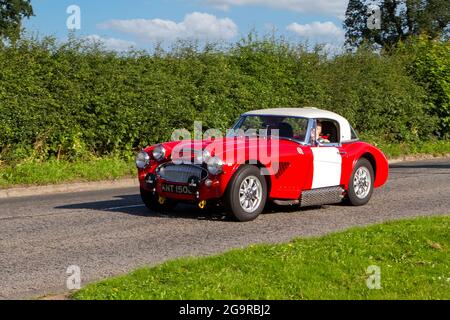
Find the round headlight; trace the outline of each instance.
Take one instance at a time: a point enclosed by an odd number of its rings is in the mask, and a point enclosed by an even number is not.
[[[223,162],[220,158],[216,157],[211,157],[207,163],[207,168],[209,173],[213,175],[217,175],[223,172],[223,167],[224,163]]]
[[[144,169],[149,165],[150,161],[150,157],[148,153],[146,151],[142,150],[137,155],[135,161],[137,168],[142,169]]]
[[[211,158],[211,153],[210,151],[205,149],[202,154],[202,159],[204,163],[208,163],[208,162]]]
[[[155,160],[160,161],[164,159],[166,154],[166,149],[161,145],[157,145],[153,150],[152,154]]]
[[[194,164],[202,164],[203,162],[203,156],[202,152],[194,152]]]

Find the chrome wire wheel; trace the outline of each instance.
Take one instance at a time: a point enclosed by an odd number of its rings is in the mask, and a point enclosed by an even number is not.
[[[252,213],[258,209],[261,203],[262,199],[263,189],[260,180],[255,176],[247,176],[242,182],[239,189],[239,199],[240,205],[243,210],[248,213]]]
[[[369,194],[371,190],[372,183],[371,179],[371,174],[369,170],[369,169],[364,166],[360,166],[355,173],[353,183],[355,195],[360,199],[365,199]]]

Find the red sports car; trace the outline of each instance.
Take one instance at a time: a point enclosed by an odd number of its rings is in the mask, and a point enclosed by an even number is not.
[[[268,200],[280,205],[290,205],[309,206],[338,203],[345,200],[352,205],[358,206],[366,204],[371,197],[374,189],[386,183],[388,176],[388,161],[382,152],[374,146],[359,140],[354,130],[346,119],[335,113],[314,108],[281,108],[252,111],[243,114],[223,138],[217,135],[198,140],[174,141],[151,146],[141,151],[136,158],[142,199],[148,208],[155,211],[168,209],[180,202],[196,203],[202,209],[209,205],[227,205],[229,214],[238,221],[249,221],[255,219],[263,210]]]

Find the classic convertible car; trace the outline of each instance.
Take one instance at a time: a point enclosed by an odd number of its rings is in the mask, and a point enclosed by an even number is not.
[[[243,114],[225,137],[211,137],[203,140],[175,141],[151,146],[141,151],[136,158],[142,200],[149,209],[156,211],[169,209],[179,202],[188,202],[195,203],[202,209],[209,205],[219,206],[225,205],[230,216],[239,221],[250,221],[256,218],[263,210],[268,200],[280,205],[297,205],[303,207],[337,203],[344,201],[352,205],[358,206],[366,204],[371,197],[374,189],[383,185],[388,179],[388,162],[383,153],[375,147],[359,140],[355,132],[346,119],[335,113],[314,108],[280,108],[253,111]]]

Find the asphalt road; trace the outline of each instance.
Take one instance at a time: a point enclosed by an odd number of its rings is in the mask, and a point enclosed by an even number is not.
[[[82,284],[126,272],[143,265],[151,265],[180,256],[206,255],[258,243],[271,243],[287,241],[295,237],[316,236],[354,226],[373,224],[389,220],[418,216],[450,214],[450,158],[438,160],[400,163],[391,166],[389,183],[376,191],[370,203],[363,207],[351,207],[343,205],[326,206],[299,210],[283,208],[260,216],[257,220],[249,223],[239,223],[223,220],[220,215],[200,211],[192,207],[184,207],[166,215],[159,215],[147,211],[142,204],[135,188],[0,200],[0,298],[4,299],[33,297],[66,291],[67,268],[71,265],[80,266]]]

